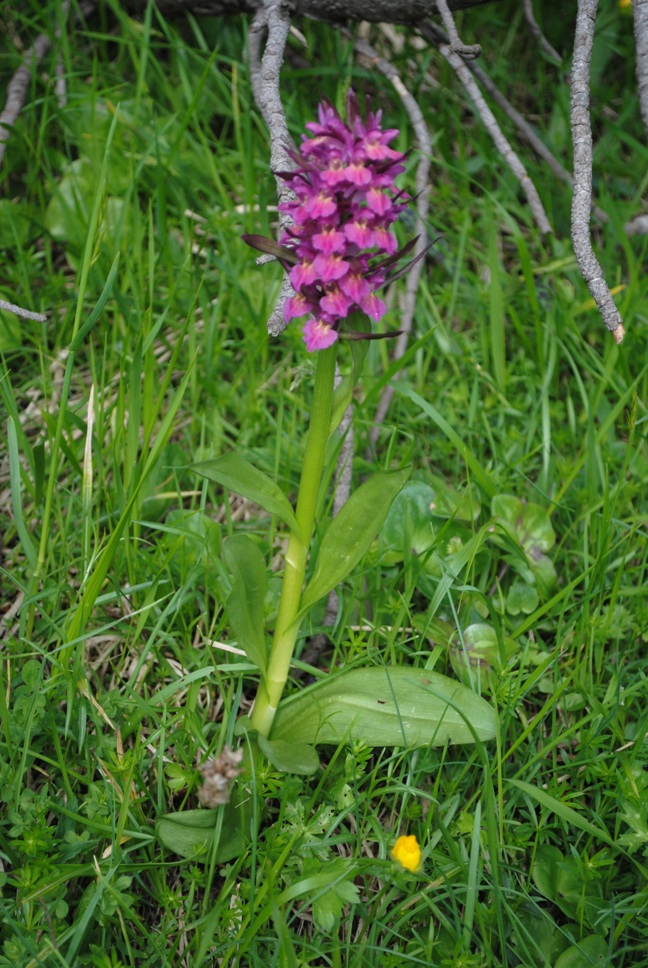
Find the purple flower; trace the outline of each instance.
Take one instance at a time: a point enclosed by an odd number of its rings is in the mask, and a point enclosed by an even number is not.
[[[295,171],[281,174],[296,196],[279,207],[291,216],[293,224],[279,239],[284,252],[297,257],[289,272],[296,295],[285,303],[284,313],[287,321],[297,316],[309,314],[303,330],[307,351],[327,348],[337,340],[339,322],[355,311],[362,311],[378,323],[387,308],[374,292],[385,283],[385,271],[369,261],[382,254],[392,257],[399,246],[390,228],[409,198],[397,190],[393,179],[404,170],[404,155],[388,146],[398,133],[397,129],[381,130],[381,112],[368,112],[366,121],[362,120],[354,92],[348,91],[346,124],[328,100],[319,105],[317,122],[306,124],[311,136],[304,135],[299,153],[293,156],[298,166]]]

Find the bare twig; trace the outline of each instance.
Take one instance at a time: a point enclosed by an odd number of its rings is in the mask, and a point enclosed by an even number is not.
[[[573,185],[573,176],[552,153],[524,117],[504,95],[490,77],[478,64],[468,61],[467,65],[473,75],[482,88],[489,94],[497,105],[512,122],[520,134],[529,144],[540,158],[544,160],[554,175],[569,185]],[[448,36],[436,25],[431,23],[427,26],[435,36],[437,43],[448,43]],[[607,214],[594,203],[591,210],[601,222],[607,222],[608,218]]]
[[[648,131],[648,0],[634,0],[633,5],[634,30],[636,54],[636,65],[641,113],[647,133]]]
[[[579,0],[576,25],[571,83],[571,124],[573,143],[574,173],[574,188],[572,204],[571,235],[577,262],[582,275],[600,311],[606,326],[612,333],[617,343],[621,342],[625,333],[621,318],[592,247],[589,229],[592,188],[592,138],[589,105],[589,87],[590,67],[598,0]]]
[[[416,25],[434,10],[434,3],[430,0],[290,0],[291,13],[297,18],[309,18],[330,23],[343,23],[368,21],[374,23],[388,22],[402,24]],[[263,4],[264,0],[198,0],[156,0],[156,7],[166,16],[178,16],[185,12],[219,15],[226,14],[254,14]],[[465,9],[488,3],[492,4],[503,0],[449,0],[449,7],[454,10]],[[122,0],[128,10],[143,10],[147,5],[147,0]]]
[[[544,35],[540,27],[535,19],[532,0],[523,0],[523,9],[525,18],[532,34],[538,42],[545,53],[552,59],[558,63],[562,63],[562,57],[549,42]]]
[[[365,40],[359,38],[355,45],[356,51],[367,59],[385,76],[390,80],[401,98],[413,128],[419,154],[416,176],[416,203],[417,211],[415,233],[418,239],[414,252],[415,257],[423,253],[428,246],[427,227],[429,200],[429,179],[432,148],[430,136],[422,111],[416,100],[404,85],[398,72],[391,62],[384,58]],[[413,265],[407,276],[407,282],[400,327],[401,332],[396,342],[393,357],[395,361],[404,355],[413,322],[417,290],[424,262],[420,257]],[[371,444],[375,445],[382,423],[389,407],[394,391],[393,383],[385,388],[378,405],[370,435]]]
[[[501,130],[497,121],[485,100],[466,63],[452,51],[450,45],[439,42],[428,21],[424,21],[421,27],[422,33],[435,44],[456,73],[473,103],[476,111],[505,161],[519,182],[526,195],[533,217],[543,235],[552,231],[549,221],[537,191],[524,166]]]
[[[250,30],[250,69],[254,96],[269,131],[271,153],[270,160],[271,168],[275,175],[279,203],[287,201],[294,196],[282,177],[277,173],[293,170],[294,164],[287,151],[295,147],[288,129],[280,93],[280,75],[290,23],[286,5],[280,0],[264,0],[263,8],[257,12]],[[295,294],[289,279],[284,273],[279,298],[267,322],[267,330],[271,336],[280,335],[287,326],[283,311],[285,300]],[[289,217],[280,211],[279,220],[282,229],[289,221]],[[260,55],[262,34],[268,32],[262,57]]]
[[[43,314],[30,311],[13,304],[0,299],[0,310],[11,312],[22,318],[43,322],[47,321],[47,316]]]
[[[447,0],[436,0],[437,6],[447,32],[449,36],[449,45],[451,50],[460,56],[465,60],[471,60],[480,56],[481,52],[481,48],[479,44],[471,45],[465,45],[459,36],[453,16],[448,6]]]
[[[43,32],[37,38],[33,44],[26,52],[22,63],[18,68],[8,85],[5,106],[0,116],[0,166],[1,166],[10,131],[17,119],[24,104],[33,69],[45,55],[51,46],[51,38]],[[62,58],[58,56],[55,68],[55,90],[59,108],[64,108],[67,102],[66,83]],[[64,0],[61,9],[59,23],[54,30],[54,37],[58,39],[61,33],[62,25],[66,20],[69,8],[69,0]],[[78,17],[86,17],[95,7],[95,0],[85,0],[78,6]]]
[[[22,64],[18,67],[8,85],[5,105],[0,117],[0,166],[2,163],[7,142],[11,129],[15,123],[24,104],[32,75],[32,70],[47,52],[51,45],[51,38],[45,34],[40,34],[34,43],[26,52]]]

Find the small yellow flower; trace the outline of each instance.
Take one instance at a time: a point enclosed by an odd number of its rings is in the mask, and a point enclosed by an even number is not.
[[[400,836],[397,840],[391,852],[392,859],[411,872],[416,874],[421,868],[421,851],[416,838],[413,834],[408,836]]]
[[[628,9],[632,7],[632,0],[619,0],[619,8],[622,10]]]

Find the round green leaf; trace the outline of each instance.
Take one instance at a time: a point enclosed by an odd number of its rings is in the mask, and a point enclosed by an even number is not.
[[[606,966],[610,964],[609,957],[609,947],[604,938],[598,935],[589,935],[576,944],[572,945],[560,955],[555,963],[555,968],[593,968],[593,966]]]
[[[269,740],[257,733],[257,741],[260,749],[272,765],[281,772],[305,775],[311,775],[319,769],[320,765],[319,757],[314,747],[298,741],[290,742],[283,740]]]

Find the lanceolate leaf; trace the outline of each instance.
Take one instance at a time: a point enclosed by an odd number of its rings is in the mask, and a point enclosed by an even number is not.
[[[276,483],[264,473],[233,451],[216,459],[193,465],[192,469],[202,476],[229,489],[259,505],[269,513],[275,514],[293,531],[299,536],[299,530],[292,507],[284,494]]]
[[[493,739],[496,734],[496,716],[492,707],[476,693],[454,680],[437,673],[400,666],[391,666],[348,670],[321,681],[282,702],[276,715],[271,735],[271,740],[296,740],[310,744],[338,744],[342,742],[359,741],[370,746],[418,747],[468,743]]]
[[[410,467],[396,471],[378,473],[363,484],[355,491],[331,523],[321,543],[315,571],[303,594],[300,607],[303,612],[338,585],[352,570],[368,549],[385,520],[392,502],[411,474]]]
[[[267,657],[264,627],[264,604],[266,581],[266,571],[264,559],[260,551],[251,539],[244,535],[238,535],[229,539],[223,546],[223,554],[233,577],[231,591],[227,601],[227,615],[232,630],[238,642],[239,647],[243,649],[250,660],[265,674]]]

